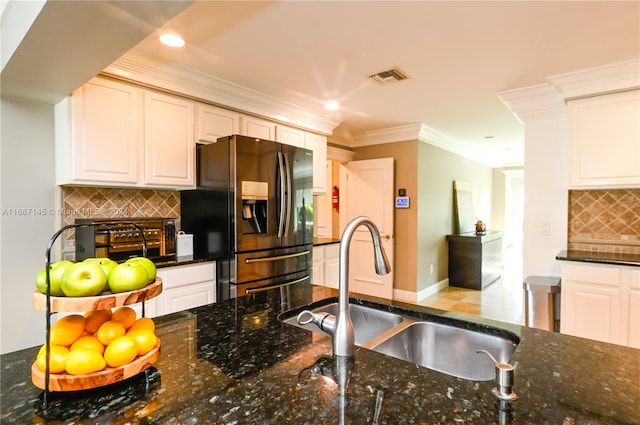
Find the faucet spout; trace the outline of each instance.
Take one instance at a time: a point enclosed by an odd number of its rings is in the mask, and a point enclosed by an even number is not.
[[[374,222],[369,218],[365,216],[359,216],[350,221],[346,227],[341,238],[339,258],[340,258],[339,287],[339,309],[333,332],[333,352],[334,356],[352,356],[355,345],[355,340],[353,328],[349,312],[349,249],[351,240],[357,228],[362,225],[366,226],[372,236],[374,249],[375,272],[380,275],[388,274],[391,269],[388,259],[383,248],[379,231]]]

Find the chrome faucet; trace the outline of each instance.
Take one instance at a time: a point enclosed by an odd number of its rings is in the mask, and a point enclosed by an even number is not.
[[[306,310],[297,315],[297,323],[302,324],[314,323],[322,330],[332,336],[333,356],[352,356],[355,345],[355,340],[353,326],[349,312],[349,292],[348,288],[349,278],[349,249],[351,240],[356,229],[361,225],[365,225],[371,233],[374,247],[374,261],[376,273],[380,275],[388,274],[391,270],[390,265],[381,242],[381,237],[377,227],[369,217],[359,216],[350,221],[344,231],[341,239],[339,256],[340,260],[339,285],[339,308],[337,317],[329,313],[319,314]],[[304,316],[309,316],[305,321]]]

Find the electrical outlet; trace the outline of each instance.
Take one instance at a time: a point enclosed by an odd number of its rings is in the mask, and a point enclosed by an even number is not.
[[[430,274],[433,275],[434,271],[434,265],[432,264],[430,264]]]

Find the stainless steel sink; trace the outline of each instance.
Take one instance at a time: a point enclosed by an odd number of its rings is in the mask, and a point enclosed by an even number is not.
[[[349,304],[349,310],[354,329],[356,345],[396,358],[464,379],[479,381],[495,380],[495,365],[485,354],[477,354],[477,350],[485,350],[492,354],[499,362],[508,363],[517,346],[518,339],[515,335],[512,339],[481,332],[433,322],[408,315],[398,314],[367,306],[356,304]],[[315,332],[324,333],[319,327],[312,323],[304,325],[298,324],[295,315],[283,320],[283,322]],[[334,302],[310,310],[314,313],[329,313],[337,315],[339,304]]]
[[[513,341],[496,336],[436,323],[419,321],[412,323],[388,338],[371,350],[457,377],[470,380],[482,381],[493,380],[495,376],[495,365],[487,356],[476,352],[481,349],[486,350],[492,354],[499,362],[508,363],[517,346]]]
[[[354,304],[350,304],[349,309],[350,315],[354,328],[355,344],[360,346],[381,334],[399,325],[403,320],[403,316],[389,312],[369,307]],[[314,313],[328,313],[337,315],[338,311],[338,303],[333,303],[310,310]],[[296,317],[292,317],[283,322],[317,332],[323,332],[314,324],[301,325],[296,322]]]

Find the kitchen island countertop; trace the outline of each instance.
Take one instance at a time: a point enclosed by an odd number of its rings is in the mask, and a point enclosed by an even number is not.
[[[569,261],[591,263],[607,264],[611,265],[632,266],[640,267],[640,255],[636,254],[617,253],[607,252],[579,251],[577,250],[563,250],[556,256],[556,260]]]
[[[155,318],[157,333],[162,341],[161,357],[148,371],[126,381],[106,387],[73,393],[49,393],[49,411],[42,411],[43,392],[32,385],[29,371],[38,347],[0,355],[2,371],[0,423],[5,424],[114,424],[372,424],[377,397],[382,400],[379,424],[447,424],[458,423],[481,424],[511,423],[516,424],[621,424],[640,423],[640,350],[487,320],[482,318],[384,300],[391,310],[405,311],[445,323],[481,328],[489,332],[511,332],[521,341],[512,358],[515,369],[514,391],[520,396],[507,410],[500,410],[491,392],[494,381],[476,382],[456,378],[358,347],[351,363],[346,402],[338,397],[337,384],[329,377],[321,374],[331,362],[331,340],[325,336],[282,323],[277,318],[281,312],[338,295],[333,289],[299,284],[289,289],[282,288]],[[379,299],[352,295],[352,303],[378,303]]]

